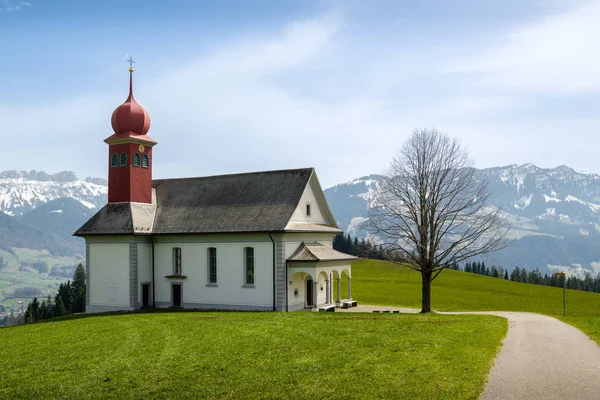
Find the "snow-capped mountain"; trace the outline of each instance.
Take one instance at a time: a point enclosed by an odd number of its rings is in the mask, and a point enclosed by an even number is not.
[[[532,164],[523,164],[477,170],[478,176],[488,181],[494,192],[491,202],[493,206],[500,208],[512,227],[511,236],[515,241],[509,248],[489,256],[489,261],[511,268],[517,265],[530,269],[539,268],[546,271],[564,269],[600,273],[600,176],[592,173],[577,172],[565,165],[549,169],[540,168]],[[325,194],[341,229],[353,235],[363,236],[367,233],[360,229],[360,224],[367,215],[369,193],[376,188],[381,176],[371,175],[324,190]]]
[[[524,217],[566,223],[576,224],[590,222],[600,222],[600,176],[594,174],[577,172],[565,166],[561,166],[551,169],[543,169],[531,164],[526,164],[480,170],[480,175],[486,178],[496,193],[493,202],[504,211]]]
[[[73,198],[89,209],[94,209],[106,203],[107,195],[107,181],[96,178],[77,179],[75,173],[68,171],[64,171],[54,174],[47,173],[42,171],[11,171],[0,172],[0,211],[12,216],[22,215],[44,204],[60,198]]]

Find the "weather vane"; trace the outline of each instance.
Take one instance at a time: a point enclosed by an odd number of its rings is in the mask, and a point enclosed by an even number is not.
[[[132,57],[130,54],[126,60],[130,65],[130,71],[134,70],[133,69],[133,65],[135,62],[132,58]]]

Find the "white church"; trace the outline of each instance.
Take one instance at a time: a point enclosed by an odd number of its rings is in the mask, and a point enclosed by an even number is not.
[[[238,310],[298,311],[306,309],[326,311],[357,305],[351,297],[351,263],[356,257],[332,250],[333,237],[340,232],[326,201],[314,168],[258,172],[193,178],[152,180],[153,147],[158,143],[147,135],[150,127],[150,115],[133,98],[132,83],[133,68],[129,68],[130,86],[128,99],[113,112],[111,123],[114,133],[104,141],[109,145],[108,164],[108,203],[74,234],[85,239],[87,284],[86,312],[128,311],[145,307]],[[342,275],[347,277],[347,298],[340,299]]]

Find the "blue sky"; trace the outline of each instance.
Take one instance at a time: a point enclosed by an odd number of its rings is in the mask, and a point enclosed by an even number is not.
[[[208,175],[259,170],[315,166],[324,187],[371,173],[380,173],[415,127],[435,127],[461,139],[479,167],[531,162],[546,168],[566,164],[576,169],[600,173],[597,153],[600,146],[600,2],[579,0],[343,1],[117,1],[0,0],[0,77],[0,169],[74,170],[80,176],[106,177],[107,147],[102,140],[111,134],[110,115],[127,95],[127,52],[137,60],[134,80],[136,98],[149,112],[153,121],[149,134],[160,143],[155,150],[154,176],[159,178]]]

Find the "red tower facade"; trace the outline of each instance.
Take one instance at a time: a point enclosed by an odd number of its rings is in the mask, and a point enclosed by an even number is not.
[[[132,80],[133,68],[129,68],[130,82],[129,95],[125,102],[115,109],[112,115],[111,123],[114,133],[104,141],[109,145],[108,166],[108,203],[129,202],[152,203],[152,147],[158,143],[146,134],[150,127],[150,117],[147,111],[137,103],[133,95],[132,86]]]

